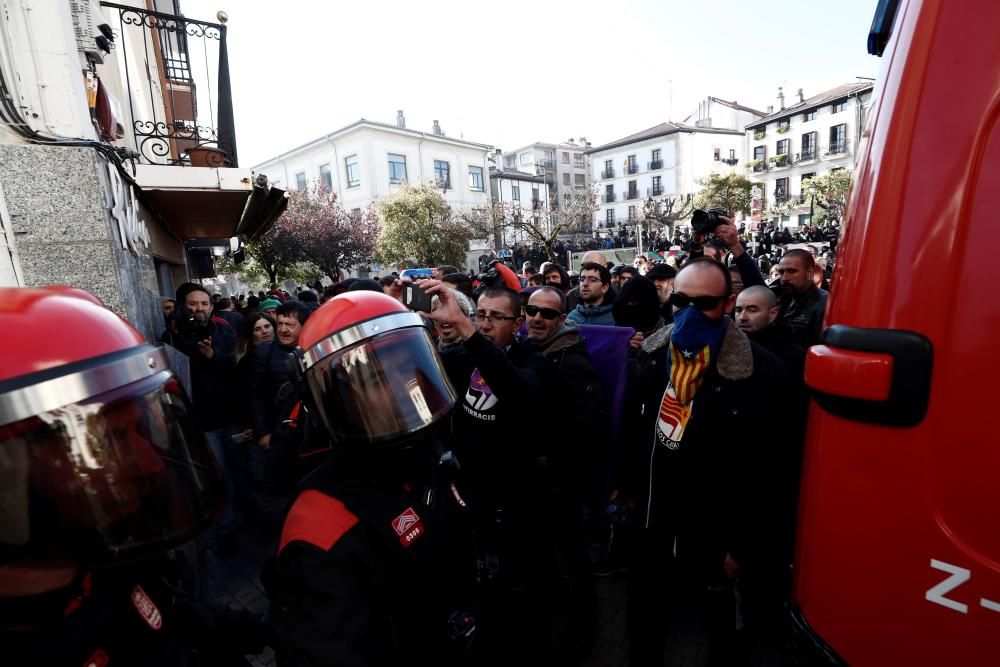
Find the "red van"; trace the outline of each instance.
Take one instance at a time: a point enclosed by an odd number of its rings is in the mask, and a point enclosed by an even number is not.
[[[795,572],[795,621],[806,664],[1000,666],[1000,294],[995,282],[1000,264],[1000,0],[880,0],[868,46],[883,62],[861,147],[827,312],[823,344],[809,350],[805,379],[814,392],[805,453]]]

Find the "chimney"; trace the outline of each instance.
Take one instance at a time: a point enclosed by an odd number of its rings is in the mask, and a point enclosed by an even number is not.
[[[783,88],[779,86],[778,99],[779,105],[779,109],[781,110],[785,109],[785,99],[783,91]]]
[[[804,101],[803,89],[801,88],[797,90],[797,94],[799,101],[799,103],[803,103]]]
[[[444,133],[441,128],[438,120],[434,120],[433,123],[432,133],[437,136],[444,136]]]
[[[406,125],[405,123],[405,119],[403,110],[397,110],[396,126],[399,128],[405,129]]]
[[[768,105],[767,110],[767,114],[769,115],[773,113],[774,111],[774,106],[772,105]]]

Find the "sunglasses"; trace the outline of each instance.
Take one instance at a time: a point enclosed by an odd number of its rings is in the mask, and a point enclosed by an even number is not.
[[[673,292],[669,298],[669,302],[673,307],[682,308],[692,305],[697,309],[703,311],[713,310],[720,302],[728,298],[730,295],[712,296],[701,296],[691,297],[681,292]]]
[[[561,312],[559,310],[551,308],[540,307],[533,305],[527,305],[524,307],[526,315],[533,318],[537,314],[541,315],[544,320],[553,320],[561,316]]]

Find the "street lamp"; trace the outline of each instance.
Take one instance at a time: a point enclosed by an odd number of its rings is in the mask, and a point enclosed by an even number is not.
[[[813,217],[814,213],[814,202],[816,191],[816,187],[814,183],[810,183],[808,190],[810,197],[810,226],[814,225],[814,221]]]

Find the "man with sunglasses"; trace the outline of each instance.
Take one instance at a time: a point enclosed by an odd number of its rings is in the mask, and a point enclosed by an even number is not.
[[[665,628],[668,622],[663,600],[677,600],[692,619],[701,605],[708,609],[704,617],[716,664],[745,664],[737,652],[743,620],[737,623],[734,608],[741,597],[765,606],[769,600],[758,592],[778,589],[782,559],[776,553],[782,516],[775,479],[783,449],[790,446],[782,424],[764,430],[753,424],[786,403],[787,373],[783,363],[755,344],[725,315],[735,302],[728,269],[713,259],[699,258],[687,263],[676,276],[670,302],[674,309],[674,322],[650,335],[636,357],[636,373],[623,421],[627,429],[620,458],[620,491],[636,505],[639,534],[630,569],[628,615],[631,665],[663,664]],[[748,606],[741,617],[751,629],[760,620]],[[780,604],[768,609],[780,615]]]
[[[556,289],[545,285],[532,293],[525,308],[528,336],[538,342],[551,371],[545,414],[552,418],[541,444],[539,463],[547,499],[544,506],[546,531],[554,538],[560,566],[560,579],[568,584],[568,596],[556,601],[566,612],[568,623],[567,644],[579,651],[588,645],[594,619],[594,586],[588,554],[588,537],[585,526],[585,516],[597,517],[603,507],[600,496],[602,465],[606,460],[609,437],[610,406],[575,322],[566,320],[566,298]]]

